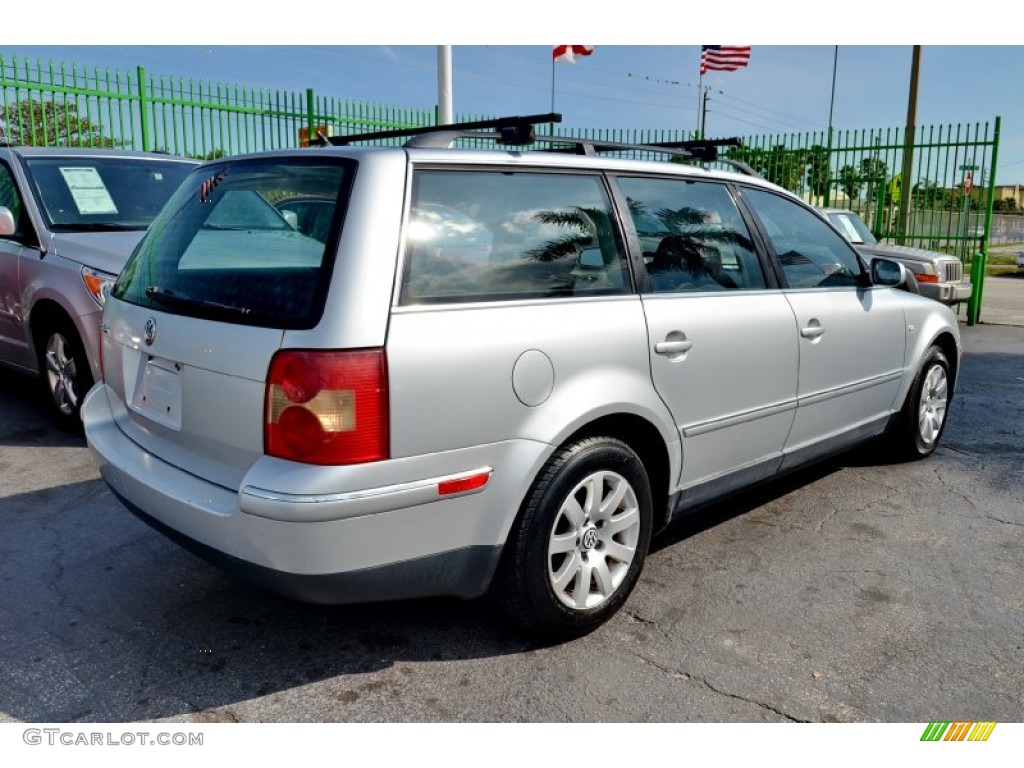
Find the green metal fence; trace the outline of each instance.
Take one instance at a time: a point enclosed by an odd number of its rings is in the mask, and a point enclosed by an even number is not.
[[[992,221],[1001,118],[996,117],[993,122],[919,127],[912,135],[899,128],[852,131],[830,131],[745,138],[743,147],[729,154],[746,162],[771,181],[790,189],[816,205],[850,208],[858,212],[879,239],[956,254],[970,270],[974,291],[968,306],[968,322],[978,321]],[[967,191],[968,176],[974,177]]]
[[[435,110],[414,109],[329,97],[306,90],[273,90],[148,74],[142,66],[128,72],[0,57],[0,139],[32,145],[113,147],[161,151],[205,159],[245,152],[300,146],[304,139],[321,131],[329,135],[435,124]],[[956,253],[970,266],[975,289],[968,310],[968,320],[975,323],[980,305],[992,215],[1000,126],[998,116],[993,123],[919,127],[910,138],[899,128],[744,137],[744,147],[730,152],[770,180],[818,205],[848,207],[860,212],[879,238]],[[612,142],[649,143],[689,139],[690,132],[682,129],[594,129],[554,131],[559,135]],[[966,173],[973,173],[973,191],[964,194]],[[908,184],[903,160],[909,154],[912,161]],[[479,119],[479,115],[458,115],[459,120]]]
[[[433,112],[319,96],[311,90],[274,90],[154,75],[140,67],[128,72],[0,57],[0,138],[27,144],[83,146],[114,146],[126,149],[157,150],[200,158],[298,146],[300,131],[329,125],[328,132],[347,132],[429,125],[434,121]]]

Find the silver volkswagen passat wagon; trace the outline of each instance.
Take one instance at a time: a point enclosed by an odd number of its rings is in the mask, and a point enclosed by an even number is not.
[[[447,148],[456,129],[416,135],[404,146],[323,148],[254,154],[206,164],[192,174],[163,209],[118,280],[103,311],[101,377],[82,409],[86,433],[107,484],[132,512],[196,553],[253,581],[301,600],[332,603],[443,595],[474,598],[490,592],[514,622],[545,639],[588,633],[616,612],[638,581],[652,534],[683,511],[879,435],[908,457],[927,457],[940,440],[959,362],[958,324],[948,307],[897,289],[906,276],[901,264],[879,259],[868,274],[851,245],[813,208],[757,177],[691,165],[611,157],[586,141],[566,152]],[[530,141],[531,126],[499,126],[474,137]]]

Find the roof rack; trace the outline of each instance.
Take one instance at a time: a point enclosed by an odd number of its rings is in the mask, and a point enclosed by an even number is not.
[[[561,147],[553,147],[540,151],[557,152],[571,151],[579,154],[592,155],[604,152],[630,150],[662,153],[689,161],[704,163],[719,162],[730,166],[743,174],[759,178],[764,178],[746,163],[719,155],[717,147],[742,147],[742,140],[737,137],[722,139],[703,139],[645,144],[614,142],[568,137],[537,137],[537,141],[548,141],[565,145]]]
[[[504,145],[523,146],[531,144],[538,140],[533,126],[544,123],[560,123],[563,117],[559,112],[526,116],[517,116],[465,122],[328,137],[320,135],[321,145],[325,141],[333,146],[346,146],[352,143],[393,138],[411,137],[405,146],[447,147],[457,138],[474,138],[494,140]],[[494,133],[480,132],[492,128]]]
[[[533,115],[507,117],[483,120],[327,137],[320,131],[317,135],[321,146],[345,146],[359,142],[408,137],[403,146],[410,148],[449,148],[456,139],[465,138],[494,141],[505,146],[526,146],[536,143],[545,143],[553,145],[540,151],[553,152],[571,152],[582,155],[595,155],[602,152],[625,151],[642,151],[659,153],[703,163],[720,162],[730,165],[746,175],[761,177],[751,167],[742,162],[719,156],[718,147],[739,147],[743,144],[739,137],[639,144],[563,136],[536,135],[535,125],[560,123],[563,117],[559,112]]]

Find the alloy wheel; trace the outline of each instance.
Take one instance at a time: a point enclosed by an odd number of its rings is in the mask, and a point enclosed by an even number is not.
[[[73,415],[78,407],[79,395],[77,391],[77,380],[78,372],[71,346],[66,338],[60,332],[54,332],[47,339],[45,355],[46,375],[50,392],[60,412],[67,416]]]
[[[945,369],[940,365],[935,364],[931,367],[926,376],[922,386],[918,415],[918,430],[921,441],[927,446],[933,445],[941,432],[946,414],[948,398],[948,381]]]
[[[576,610],[588,610],[601,605],[613,594],[626,577],[636,554],[641,530],[640,508],[633,488],[624,477],[612,471],[597,471],[585,477],[564,500],[555,518],[548,542],[548,575],[552,590],[562,604]]]

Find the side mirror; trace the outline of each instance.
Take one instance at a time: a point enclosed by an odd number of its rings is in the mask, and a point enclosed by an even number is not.
[[[605,267],[602,253],[600,247],[589,247],[581,250],[577,260],[577,265],[582,268],[587,269],[600,269]]]
[[[904,265],[898,262],[884,258],[875,258],[871,264],[871,276],[873,284],[892,287],[897,287],[905,285],[908,279],[908,273]]]
[[[5,206],[0,206],[0,236],[9,236],[15,234],[17,227],[17,223],[11,210]]]

